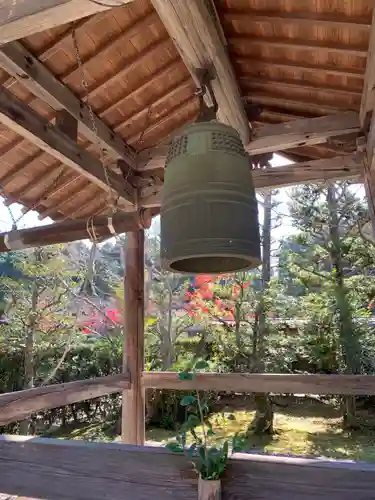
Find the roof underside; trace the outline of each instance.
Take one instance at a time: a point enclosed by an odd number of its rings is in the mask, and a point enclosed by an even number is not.
[[[372,15],[369,2],[364,0],[216,0],[216,5],[242,98],[261,107],[263,111],[253,124],[255,131],[265,123],[279,123],[303,117],[317,117],[341,111],[359,111],[364,78]],[[197,116],[198,106],[194,82],[158,16],[147,0],[136,0],[129,4],[23,39],[22,44],[83,101],[87,98],[71,34],[75,31],[88,90],[88,100],[95,112],[137,151],[150,148],[161,143],[176,130]],[[17,201],[39,212],[42,217],[50,216],[55,219],[82,218],[108,210],[106,191],[4,126],[0,124],[0,181],[2,193],[10,202]],[[323,144],[298,147],[287,151],[292,157],[301,161],[332,157],[356,150],[355,141],[346,143],[331,139]],[[46,103],[29,92],[24,85],[0,70],[0,83],[41,115],[53,122],[56,112]],[[79,135],[79,143],[100,158],[99,147]]]

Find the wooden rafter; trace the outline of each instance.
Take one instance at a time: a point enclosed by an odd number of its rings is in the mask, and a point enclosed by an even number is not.
[[[161,82],[164,78],[168,78],[171,73],[177,69],[181,67],[181,61],[179,56],[171,61],[169,61],[159,69],[150,75],[144,78],[140,84],[138,85],[131,91],[122,96],[117,100],[109,105],[106,105],[103,109],[99,111],[100,116],[104,117],[115,110],[119,108],[125,104],[127,100],[133,99],[137,99],[138,96],[142,95],[143,92],[150,87],[151,87],[159,78]],[[153,102],[152,106],[156,105]],[[90,96],[92,95],[90,91]]]
[[[108,186],[105,172],[102,164],[102,162],[64,134],[61,133],[57,127],[51,124],[32,109],[14,96],[11,92],[4,88],[0,89],[0,122],[38,147],[73,169],[87,178],[92,182],[107,191],[112,190],[120,197],[123,202],[134,203],[135,198],[134,189],[129,184],[125,184],[123,178],[112,172],[108,171],[108,179],[110,186]]]
[[[210,70],[213,77],[212,86],[219,108],[219,116],[221,120],[231,125],[238,130],[244,143],[248,143],[250,136],[250,129],[233,70],[226,49],[220,24],[217,17],[213,3],[200,0],[151,0],[164,25],[176,46],[197,85],[200,86],[200,79],[197,74],[198,70]]]
[[[367,57],[367,49],[364,47],[353,47],[353,45],[337,43],[333,44],[329,42],[317,40],[311,40],[287,38],[267,37],[263,37],[236,35],[228,38],[228,43],[235,45],[248,45],[273,48],[277,48],[305,50],[317,52],[323,52],[343,54],[352,56]]]
[[[323,117],[322,116],[330,114],[336,114],[340,112],[340,107],[324,104],[318,100],[314,101],[310,98],[308,100],[297,97],[290,93],[291,98],[284,96],[277,96],[271,93],[263,92],[258,90],[249,92],[245,98],[250,102],[261,105],[263,107],[280,108],[295,112],[316,114],[314,115]],[[357,106],[352,106],[355,107],[357,110]]]
[[[270,23],[273,25],[280,25],[284,26],[288,23],[296,23],[300,27],[305,26],[309,27],[314,26],[319,26],[333,29],[336,28],[348,28],[361,29],[370,30],[370,24],[366,17],[347,16],[336,13],[299,12],[262,11],[258,10],[251,12],[242,11],[242,10],[231,9],[223,14],[224,19],[229,22],[256,23]]]
[[[322,73],[327,73],[334,75],[360,79],[363,80],[363,70],[356,68],[346,68],[336,67],[332,65],[316,65],[312,64],[308,61],[300,62],[296,62],[292,60],[274,59],[268,59],[258,58],[254,56],[234,56],[235,63],[250,66],[259,71],[267,67],[271,67],[275,69],[297,71],[305,71],[319,74]]]
[[[345,155],[332,158],[315,160],[298,163],[277,167],[272,167],[261,169],[256,169],[252,171],[254,186],[256,190],[266,189],[273,189],[300,184],[310,183],[319,183],[327,180],[348,179],[360,179],[363,175],[363,156],[357,153],[352,155]],[[153,194],[143,194],[140,199],[140,202],[143,207],[159,207],[162,199],[162,189],[156,187]]]
[[[44,198],[44,192],[47,192],[54,188],[60,178],[63,178],[65,172],[65,166],[58,161],[56,161],[45,170],[44,170],[37,175],[32,177],[29,181],[16,191],[12,192],[11,196],[7,195],[7,199],[3,202],[6,206],[11,204],[15,202],[19,202],[30,190],[38,186],[39,183],[43,182],[44,185],[48,185],[46,189],[40,197],[42,202]]]
[[[0,65],[30,91],[50,105],[55,110],[65,110],[77,120],[80,132],[93,143],[99,143],[102,148],[106,150],[115,158],[121,158],[127,162],[129,166],[134,167],[135,153],[122,137],[110,128],[95,114],[91,115],[89,106],[79,99],[61,82],[35,57],[17,41],[0,48]],[[95,123],[93,127],[93,118]]]
[[[189,102],[193,93],[192,82],[190,77],[188,77],[179,82],[171,88],[163,89],[163,94],[149,104],[148,108],[144,108],[128,117],[115,127],[115,131],[120,132],[121,130],[125,130],[143,116],[147,118],[150,109],[153,110],[169,101],[175,102],[175,98],[184,91],[190,91],[191,96],[187,97]],[[173,113],[173,108],[166,106],[162,112],[158,113],[158,119]],[[144,123],[141,124],[141,134],[144,129]],[[176,105],[179,108],[181,104],[177,100]],[[151,125],[148,120],[145,122],[149,125]],[[130,137],[131,138],[134,134],[134,132]],[[135,134],[138,135],[138,131]]]
[[[244,75],[239,78],[240,83],[248,89],[274,89],[279,87],[289,89],[292,91],[296,91],[300,90],[312,93],[313,92],[328,92],[336,94],[341,94],[346,97],[353,98],[357,98],[362,95],[360,91],[353,90],[349,90],[345,87],[334,86],[323,84],[312,83],[304,81],[302,82],[296,79],[276,79],[269,77],[261,77],[257,75]]]
[[[115,6],[121,6],[134,0],[113,0],[110,2],[94,2],[90,0],[29,0],[25,1],[3,0],[0,7],[0,44],[26,37],[32,34],[83,18],[108,9]]]

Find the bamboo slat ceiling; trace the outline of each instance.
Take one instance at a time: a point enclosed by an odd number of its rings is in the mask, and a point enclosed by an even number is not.
[[[216,0],[216,6],[243,100],[262,107],[262,112],[253,124],[255,130],[267,123],[279,123],[302,117],[316,117],[347,110],[359,111],[365,71],[372,16],[370,2],[363,0]],[[147,0],[136,0],[129,4],[22,39],[21,43],[82,100],[86,100],[86,91],[78,64],[72,36],[74,30],[88,88],[88,99],[96,114],[127,141],[137,152],[155,146],[197,115],[198,107],[194,82],[160,19]],[[17,201],[38,211],[41,217],[64,218],[81,218],[107,211],[107,196],[105,191],[6,127],[0,125],[0,182],[2,194],[11,202]],[[18,80],[1,69],[0,83],[13,94],[49,120],[53,120],[56,112],[44,101],[36,97]],[[355,142],[344,143],[332,139],[323,144],[302,146],[287,151],[302,160],[328,158],[355,150]],[[79,143],[97,156],[100,148],[80,135]]]

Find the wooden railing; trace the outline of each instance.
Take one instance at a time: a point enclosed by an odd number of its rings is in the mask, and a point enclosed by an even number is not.
[[[375,395],[375,376],[367,375],[332,375],[310,374],[303,375],[291,374],[261,374],[239,373],[201,373],[194,375],[194,380],[180,380],[178,374],[174,372],[143,372],[141,381],[144,389],[206,390],[250,393],[259,392],[299,394],[318,394],[363,395]],[[21,420],[36,412],[99,397],[107,394],[124,391],[131,389],[131,383],[129,375],[125,374],[116,375],[53,385],[15,392],[0,395],[0,425],[4,425]]]
[[[130,379],[128,375],[124,374],[116,375],[47,386],[9,393],[0,395],[0,425],[4,425],[24,419],[34,413],[39,411],[46,410],[82,401],[125,390],[130,388]]]
[[[55,500],[101,500],[106,497],[113,500],[154,498],[152,500],[192,500],[197,498],[197,479],[190,462],[183,456],[169,454],[164,448],[127,446],[118,443],[99,444],[49,439],[38,439],[19,436],[0,436],[0,493]],[[373,499],[375,488],[375,464],[357,463],[284,457],[239,454],[232,459],[223,482],[224,499],[242,500],[253,498],[272,500],[317,500],[321,498],[332,500]],[[333,375],[311,375],[208,373],[197,373],[192,380],[180,380],[177,373],[167,372],[143,372],[141,380],[143,388],[250,392],[375,395],[375,376]],[[0,425],[23,419],[36,412],[130,389],[131,385],[130,377],[126,373],[112,376],[49,386],[0,395]]]
[[[298,374],[262,374],[240,373],[203,373],[195,374],[193,380],[180,380],[177,373],[169,372],[143,372],[142,379],[144,388],[194,390],[194,389],[203,390],[236,392],[259,392],[305,394],[312,394],[375,395],[375,376],[369,375],[333,375],[311,374],[302,375]]]
[[[127,499],[138,500],[148,499],[159,500],[197,500],[197,479],[190,463],[184,456],[170,454],[160,447],[135,447],[119,444],[99,444],[57,440],[2,436],[0,440],[0,489],[1,493],[53,500],[123,500]],[[333,500],[373,500],[375,488],[375,464],[242,454],[238,454],[231,460],[223,482],[223,499],[312,500],[324,499]]]

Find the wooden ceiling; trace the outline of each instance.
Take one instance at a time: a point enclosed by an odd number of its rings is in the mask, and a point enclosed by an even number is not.
[[[51,74],[64,84],[65,103],[75,97],[90,105],[97,116],[93,122],[89,107],[78,110],[78,150],[70,153],[69,162],[34,140],[35,134],[20,134],[20,127],[9,124],[16,119],[5,110],[0,129],[0,177],[1,193],[11,203],[18,200],[28,209],[36,209],[42,218],[49,216],[57,220],[68,218],[82,218],[110,212],[104,178],[98,183],[81,171],[83,150],[89,151],[93,166],[99,171],[101,159],[128,187],[117,202],[125,210],[130,210],[136,191],[140,189],[141,195],[152,196],[160,187],[163,176],[161,159],[156,170],[144,168],[146,163],[137,153],[143,151],[154,156],[155,147],[168,141],[171,134],[196,117],[198,110],[196,86],[189,63],[184,59],[169,34],[171,29],[162,17],[162,1],[135,0],[125,5],[37,33],[4,46],[0,55],[0,80],[5,109],[12,95],[51,123],[59,125],[62,114],[52,98],[51,86],[46,91],[19,70],[32,73],[39,62],[49,71],[45,78],[39,70],[36,81],[48,81]],[[372,8],[367,0],[216,0],[217,26],[231,63],[244,111],[253,127],[253,137],[277,135],[271,124],[287,124],[292,120],[321,117],[347,111],[359,113],[371,30]],[[307,140],[289,143],[287,153],[296,160],[307,162],[354,153],[358,147],[359,125],[342,125],[345,137],[327,134],[322,141],[312,139],[306,131]],[[352,156],[347,177],[361,175],[360,161],[353,166]],[[115,161],[120,157],[130,160],[121,171]],[[294,175],[297,183],[303,181],[303,175]],[[68,135],[74,130],[73,123],[69,128]],[[96,139],[98,126],[101,136]],[[321,174],[311,180],[325,177]]]

